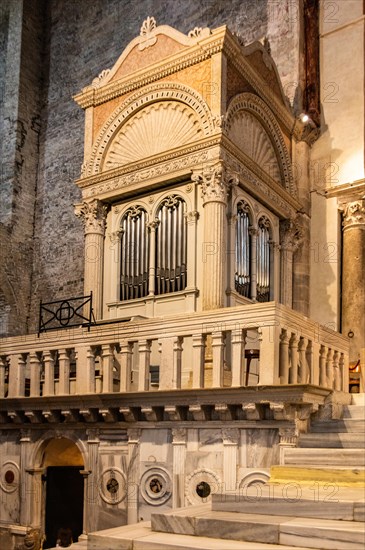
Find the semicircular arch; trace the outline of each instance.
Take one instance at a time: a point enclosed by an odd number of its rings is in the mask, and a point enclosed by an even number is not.
[[[83,464],[85,469],[87,469],[87,459],[88,455],[86,447],[84,443],[79,439],[71,434],[67,434],[67,437],[61,436],[52,431],[45,433],[37,442],[33,450],[30,462],[32,464],[37,468],[39,467],[43,467],[43,462],[47,451],[47,447],[54,441],[60,440],[66,440],[70,442],[77,450],[80,454],[82,458]]]
[[[214,122],[210,109],[199,93],[192,88],[181,84],[165,82],[150,86],[134,94],[115,110],[102,127],[97,137],[89,160],[86,167],[86,176],[94,175],[107,170],[157,154],[212,134],[214,129]],[[163,140],[156,143],[156,130],[163,136]],[[112,145],[116,146],[112,152]]]
[[[252,93],[247,92],[236,95],[231,101],[227,110],[225,125],[225,130],[228,137],[275,180],[279,179],[289,193],[295,197],[297,193],[292,173],[290,156],[283,138],[279,125],[272,112],[262,99]]]

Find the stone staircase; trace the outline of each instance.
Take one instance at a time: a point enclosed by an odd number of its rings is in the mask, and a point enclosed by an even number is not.
[[[364,550],[365,543],[365,393],[353,397],[353,404],[344,407],[343,419],[336,421],[317,421],[312,424],[311,432],[300,437],[299,447],[286,449],[284,465],[271,468],[270,483],[265,485],[253,485],[239,492],[212,495],[212,502],[198,506],[152,514],[151,521],[111,529],[89,534],[87,544],[87,550],[261,550],[319,549],[340,550]],[[83,542],[71,546],[77,550],[86,548]]]
[[[312,482],[335,483],[337,487],[341,485],[356,487],[364,486],[365,480],[365,394],[353,394],[351,405],[344,406],[342,419],[334,421],[320,421],[312,422],[310,432],[300,436],[298,447],[285,449],[283,466],[273,468],[271,472],[271,481],[282,483],[293,481],[308,483]]]

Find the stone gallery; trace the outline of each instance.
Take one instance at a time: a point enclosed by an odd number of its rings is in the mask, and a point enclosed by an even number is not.
[[[181,2],[131,2],[127,0],[4,0],[1,10],[1,233],[3,256],[0,268],[0,545],[3,550],[64,546],[88,549],[223,549],[308,548],[359,549],[364,547],[365,427],[365,354],[364,1],[281,0]]]

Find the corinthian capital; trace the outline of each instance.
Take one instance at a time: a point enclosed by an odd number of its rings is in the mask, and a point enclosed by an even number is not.
[[[84,225],[85,233],[100,233],[104,235],[105,231],[107,209],[108,209],[107,205],[96,199],[89,202],[84,202],[80,204],[75,205],[75,215],[80,218]]]
[[[238,184],[239,180],[237,174],[224,167],[223,161],[218,163],[204,167],[201,171],[197,171],[193,173],[192,180],[200,184],[202,188],[203,205],[209,202],[221,202],[226,204],[229,192],[231,187]]]
[[[284,220],[280,222],[280,245],[283,250],[290,250],[294,252],[302,245],[303,241],[303,231],[297,219],[293,219]]]
[[[351,227],[361,226],[365,226],[365,199],[362,199],[352,202],[346,204],[344,208],[343,219],[343,226],[344,230],[345,230]]]

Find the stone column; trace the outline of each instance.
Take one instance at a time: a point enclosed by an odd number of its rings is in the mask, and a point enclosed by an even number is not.
[[[27,526],[30,524],[32,499],[31,488],[31,483],[32,479],[27,471],[28,470],[31,439],[29,430],[22,430],[20,438],[20,489],[19,493],[20,497],[20,525]]]
[[[159,223],[158,217],[147,225],[150,231],[150,238],[149,261],[149,295],[152,296],[155,294],[155,288],[156,258],[155,259],[156,253],[156,229]]]
[[[139,429],[128,429],[128,455],[129,461],[128,461],[127,484],[127,520],[128,524],[133,524],[138,522],[138,505],[139,483],[139,449],[141,430]]]
[[[298,249],[302,241],[302,234],[298,224],[293,218],[280,222],[280,236],[281,258],[281,277],[281,291],[280,302],[285,305],[291,308],[293,307],[293,255]]]
[[[202,291],[203,310],[209,310],[223,307],[224,303],[227,259],[226,255],[227,249],[227,218],[226,213],[228,196],[231,185],[238,184],[238,176],[228,172],[221,161],[213,165],[206,167],[199,173],[194,173],[192,179],[201,185],[204,211],[203,270],[203,277],[204,283]]]
[[[96,199],[90,202],[85,202],[75,206],[75,213],[83,222],[85,230],[85,262],[84,285],[84,291],[85,295],[93,294],[93,308],[95,319],[102,319],[102,302],[103,270],[104,241],[106,221],[107,205]]]
[[[87,484],[87,502],[84,502],[84,531],[87,533],[97,530],[97,519],[98,497],[98,461],[100,440],[98,430],[91,429],[87,431],[88,439],[87,443],[88,449],[88,470],[86,470],[87,476],[85,474],[85,481]]]
[[[172,429],[173,462],[173,490],[172,494],[173,500],[172,504],[174,509],[184,506],[184,501],[185,471],[186,449],[186,429],[182,428]]]
[[[365,308],[365,198],[347,203],[344,209],[343,216],[343,255],[342,278],[342,332],[345,336],[350,335],[350,362],[356,362],[361,356],[365,357],[365,318],[364,314]],[[364,369],[365,365],[360,365]]]
[[[238,429],[226,428],[222,428],[223,450],[223,477],[224,483],[223,492],[228,491],[233,491],[236,489],[237,479],[237,457],[238,453],[239,431]]]

